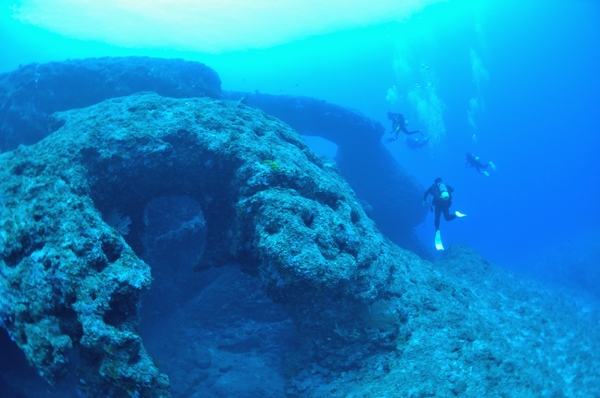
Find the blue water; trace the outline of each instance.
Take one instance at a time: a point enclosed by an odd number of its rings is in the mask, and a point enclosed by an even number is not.
[[[431,6],[405,23],[392,23],[315,37],[269,49],[212,55],[164,50],[129,49],[66,38],[12,20],[5,9],[0,16],[0,72],[9,72],[21,64],[100,56],[144,55],[182,58],[204,62],[220,74],[224,89],[311,96],[356,109],[390,127],[385,115],[392,105],[386,99],[387,90],[396,85],[400,100],[394,105],[407,116],[411,128],[420,128],[433,139],[430,147],[412,152],[399,140],[388,146],[399,162],[427,188],[438,175],[455,188],[453,208],[469,215],[441,226],[445,245],[460,243],[469,245],[499,265],[553,280],[568,274],[573,286],[599,273],[600,199],[600,122],[598,118],[600,107],[600,3],[591,0],[511,1],[452,1]],[[470,150],[486,161],[492,159],[499,169],[488,178],[464,167],[464,154]],[[428,246],[433,246],[433,220],[431,214],[417,232]],[[467,118],[472,97],[481,105],[473,116],[478,128],[470,126]],[[315,148],[318,152],[331,153],[331,148]],[[399,59],[410,72],[399,67]],[[434,124],[436,116],[443,124]],[[419,100],[426,109],[419,110]]]

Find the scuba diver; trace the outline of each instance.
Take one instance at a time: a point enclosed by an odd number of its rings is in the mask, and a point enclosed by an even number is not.
[[[485,164],[481,162],[479,157],[467,152],[465,158],[465,168],[474,167],[478,173],[487,176],[491,175],[486,171],[482,171],[481,169],[487,169],[488,165],[492,170],[497,170],[495,165],[491,160]]]
[[[428,143],[428,137],[424,137],[420,139],[417,137],[405,137],[405,142],[409,149],[413,150],[416,149],[421,148],[427,145]]]
[[[408,135],[419,133],[421,133],[421,130],[409,131],[407,130],[406,126],[408,123],[402,114],[389,112],[387,114],[388,119],[392,120],[392,129],[391,134],[394,134],[394,137],[388,139],[386,142],[391,142],[395,141],[398,137],[401,131],[402,132]]]
[[[454,190],[451,186],[447,185],[439,177],[434,180],[434,184],[427,189],[423,197],[423,204],[426,205],[429,194],[433,198],[430,206],[432,205],[431,211],[435,211],[435,219],[434,223],[436,231],[435,244],[437,250],[444,250],[439,229],[440,221],[440,216],[443,212],[446,221],[450,221],[458,217],[465,217],[466,215],[455,210],[454,214],[450,214],[449,209],[452,204],[452,193]]]

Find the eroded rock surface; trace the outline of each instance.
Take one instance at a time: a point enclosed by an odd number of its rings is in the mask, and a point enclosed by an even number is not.
[[[206,247],[200,266],[218,266],[229,260],[241,261],[256,274],[261,274],[266,290],[285,304],[301,330],[322,349],[332,346],[325,337],[332,334],[350,351],[351,342],[368,347],[356,354],[356,360],[393,340],[395,330],[365,332],[361,319],[352,316],[359,307],[368,312],[368,305],[384,294],[394,273],[404,272],[413,255],[394,246],[377,231],[334,166],[316,157],[293,130],[278,120],[234,102],[205,99],[173,100],[150,94],[113,99],[88,108],[58,114],[54,124],[60,130],[36,145],[2,155],[0,179],[4,204],[2,211],[2,297],[0,311],[3,323],[31,362],[50,382],[63,376],[66,352],[73,346],[79,346],[84,388],[117,396],[139,391],[145,396],[164,396],[168,384],[147,355],[136,331],[137,318],[136,305],[140,291],[150,286],[150,271],[131,248],[139,250],[144,226],[142,214],[144,205],[154,198],[166,195],[187,195],[202,205],[207,225]],[[127,243],[118,230],[127,236]]]
[[[360,199],[365,201],[372,208],[368,215],[375,220],[380,231],[395,243],[418,254],[424,258],[431,258],[430,254],[414,233],[414,228],[425,220],[427,208],[422,205],[422,195],[425,190],[419,182],[402,168],[381,141],[385,131],[383,125],[355,110],[310,97],[248,93],[224,92],[225,97],[237,100],[242,98],[245,104],[258,108],[288,124],[300,134],[308,136],[318,136],[334,143],[338,146],[335,160],[342,174]]]

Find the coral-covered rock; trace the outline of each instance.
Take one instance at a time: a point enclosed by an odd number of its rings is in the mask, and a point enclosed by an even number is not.
[[[203,64],[179,59],[165,59],[145,57],[105,57],[95,59],[73,60],[40,64],[36,63],[23,66],[13,72],[0,75],[0,136],[2,140],[0,146],[1,150],[10,150],[21,144],[32,144],[47,136],[47,117],[54,112],[89,106],[110,98],[146,91],[156,92],[161,95],[179,98],[205,96],[216,98],[221,98],[221,82],[216,72]]]
[[[418,181],[401,167],[381,141],[385,128],[378,122],[355,110],[310,97],[248,93],[224,92],[226,98],[242,101],[249,106],[256,107],[282,120],[302,135],[322,137],[338,146],[335,160],[340,171],[360,199],[366,202],[370,207],[369,216],[375,220],[380,231],[395,243],[418,254],[425,259],[431,255],[414,233],[414,228],[424,221],[428,209],[422,205],[422,195],[425,189]]]
[[[61,161],[42,144],[35,148],[23,147],[2,157],[0,177],[3,202],[0,218],[2,234],[0,238],[0,314],[3,324],[32,365],[52,384],[65,376],[67,351],[76,345],[80,348],[84,386],[111,396],[126,396],[136,391],[150,397],[168,396],[168,379],[157,371],[145,352],[138,335],[136,303],[141,291],[150,285],[150,268],[134,254],[117,231],[106,224],[90,199],[83,191],[82,168],[64,169],[69,160],[67,156]]]
[[[299,328],[308,336],[318,336],[320,349],[329,347],[327,335],[337,336],[336,344],[362,343],[366,348],[355,356],[357,361],[373,347],[387,344],[393,336],[364,328],[354,312],[366,308],[387,290],[393,270],[403,268],[412,255],[396,247],[380,235],[335,167],[315,156],[292,129],[264,113],[234,102],[205,99],[167,99],[151,93],[109,100],[92,107],[57,114],[53,125],[61,128],[48,138],[31,147],[24,147],[0,157],[3,232],[1,252],[2,316],[4,324],[35,367],[51,382],[64,375],[66,350],[75,345],[79,346],[84,387],[118,397],[138,391],[144,396],[165,396],[168,381],[152,364],[137,333],[136,305],[140,292],[150,285],[150,269],[132,251],[140,249],[144,230],[143,207],[154,198],[166,195],[187,195],[201,204],[207,223],[206,249],[199,266],[216,266],[231,260],[243,261],[251,272],[260,273],[267,290],[290,310]]]

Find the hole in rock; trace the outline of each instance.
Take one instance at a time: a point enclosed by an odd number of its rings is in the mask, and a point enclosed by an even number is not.
[[[271,300],[261,289],[260,279],[242,271],[244,264],[231,264],[194,273],[193,267],[204,251],[207,228],[200,205],[190,197],[172,196],[152,200],[146,207],[144,214],[146,229],[144,239],[145,251],[144,260],[152,267],[153,281],[151,289],[142,296],[140,314],[140,330],[146,349],[160,369],[169,376],[173,398],[196,396],[216,397],[221,396],[285,397],[284,389],[286,354],[295,351],[296,332],[291,320],[282,307]]]

